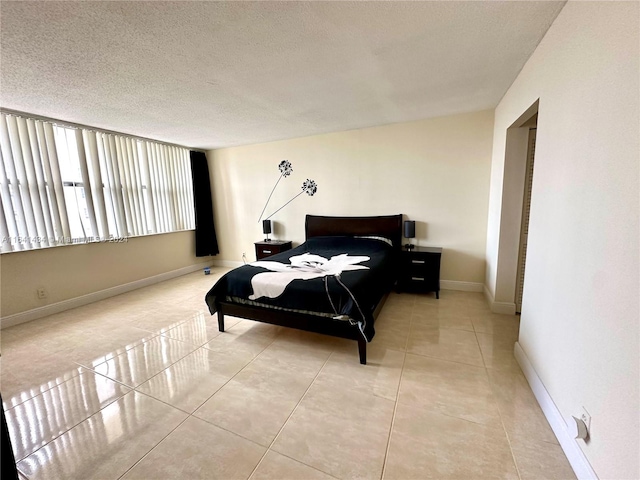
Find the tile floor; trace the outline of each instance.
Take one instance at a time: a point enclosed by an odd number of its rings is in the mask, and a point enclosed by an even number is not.
[[[377,335],[368,348],[368,366],[359,365],[356,342],[307,333],[230,317],[226,319],[227,332],[219,334],[215,319],[206,312],[202,297],[225,269],[213,269],[212,275],[193,274],[1,331],[1,389],[19,471],[28,479],[295,479],[479,479],[483,478],[560,479],[575,478],[512,354],[518,331],[518,317],[491,314],[480,293],[442,291],[440,301],[428,296],[391,294],[377,322]]]

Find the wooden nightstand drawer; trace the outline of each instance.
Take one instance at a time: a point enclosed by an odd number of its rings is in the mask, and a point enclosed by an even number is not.
[[[408,279],[409,281],[416,282],[424,282],[428,279],[424,276],[420,277],[421,276],[415,276],[411,275]]]
[[[430,262],[426,259],[410,258],[406,258],[403,263],[403,268],[407,271],[412,274],[420,274],[424,275],[424,272],[428,271]]]
[[[440,262],[442,249],[435,247],[418,247],[410,251],[403,250],[400,259],[400,268],[398,282],[398,289],[401,291],[424,292],[435,292],[438,299],[440,286],[439,282]]]
[[[259,260],[266,258],[272,255],[286,251],[292,248],[292,241],[284,241],[274,240],[269,242],[263,241],[255,243],[256,259]]]

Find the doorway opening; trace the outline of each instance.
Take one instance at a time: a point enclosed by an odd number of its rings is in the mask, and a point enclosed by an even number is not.
[[[528,144],[526,160],[526,167],[524,183],[523,206],[520,233],[520,240],[517,269],[515,297],[516,313],[520,315],[522,308],[522,301],[524,290],[524,283],[529,222],[531,203],[531,197],[533,181],[533,174],[535,155],[535,150],[537,127],[537,113],[528,123],[522,126],[529,129],[528,138]]]
[[[506,135],[504,167],[496,273],[495,295],[490,299],[492,311],[497,313],[514,314],[521,311],[526,298],[525,272],[527,253],[527,238],[529,230],[529,215],[532,202],[532,192],[535,150],[538,121],[538,99],[530,107],[526,109],[514,123],[507,128]]]

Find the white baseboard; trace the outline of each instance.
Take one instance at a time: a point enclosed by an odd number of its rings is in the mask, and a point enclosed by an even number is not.
[[[483,288],[484,294],[486,299],[490,306],[491,305],[494,303],[494,297],[492,293],[489,289],[486,284],[485,284]]]
[[[491,311],[495,313],[509,315],[516,315],[516,307],[515,303],[501,302],[495,302],[490,304]]]
[[[578,479],[583,480],[597,480],[598,478],[585,455],[574,438],[572,438],[567,429],[565,420],[534,369],[524,351],[517,341],[514,348],[514,354],[538,402],[558,441]]]
[[[189,266],[132,282],[113,287],[55,303],[41,307],[0,318],[0,328],[6,328],[54,314],[101,300],[144,287],[180,276],[197,271],[211,265],[213,261],[209,261]]]
[[[492,312],[500,314],[511,315],[515,315],[516,311],[516,307],[515,303],[511,302],[496,302],[494,297],[492,293],[485,284],[483,290],[488,303]]]
[[[441,289],[446,290],[468,291],[471,292],[483,292],[483,284],[474,282],[457,281],[445,280],[440,280],[440,285]]]

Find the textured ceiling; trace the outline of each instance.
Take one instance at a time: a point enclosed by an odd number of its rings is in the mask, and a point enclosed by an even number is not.
[[[211,148],[240,145],[440,116],[495,107],[565,3],[546,1],[308,2],[44,2],[1,2],[0,106],[7,108],[199,148]]]

